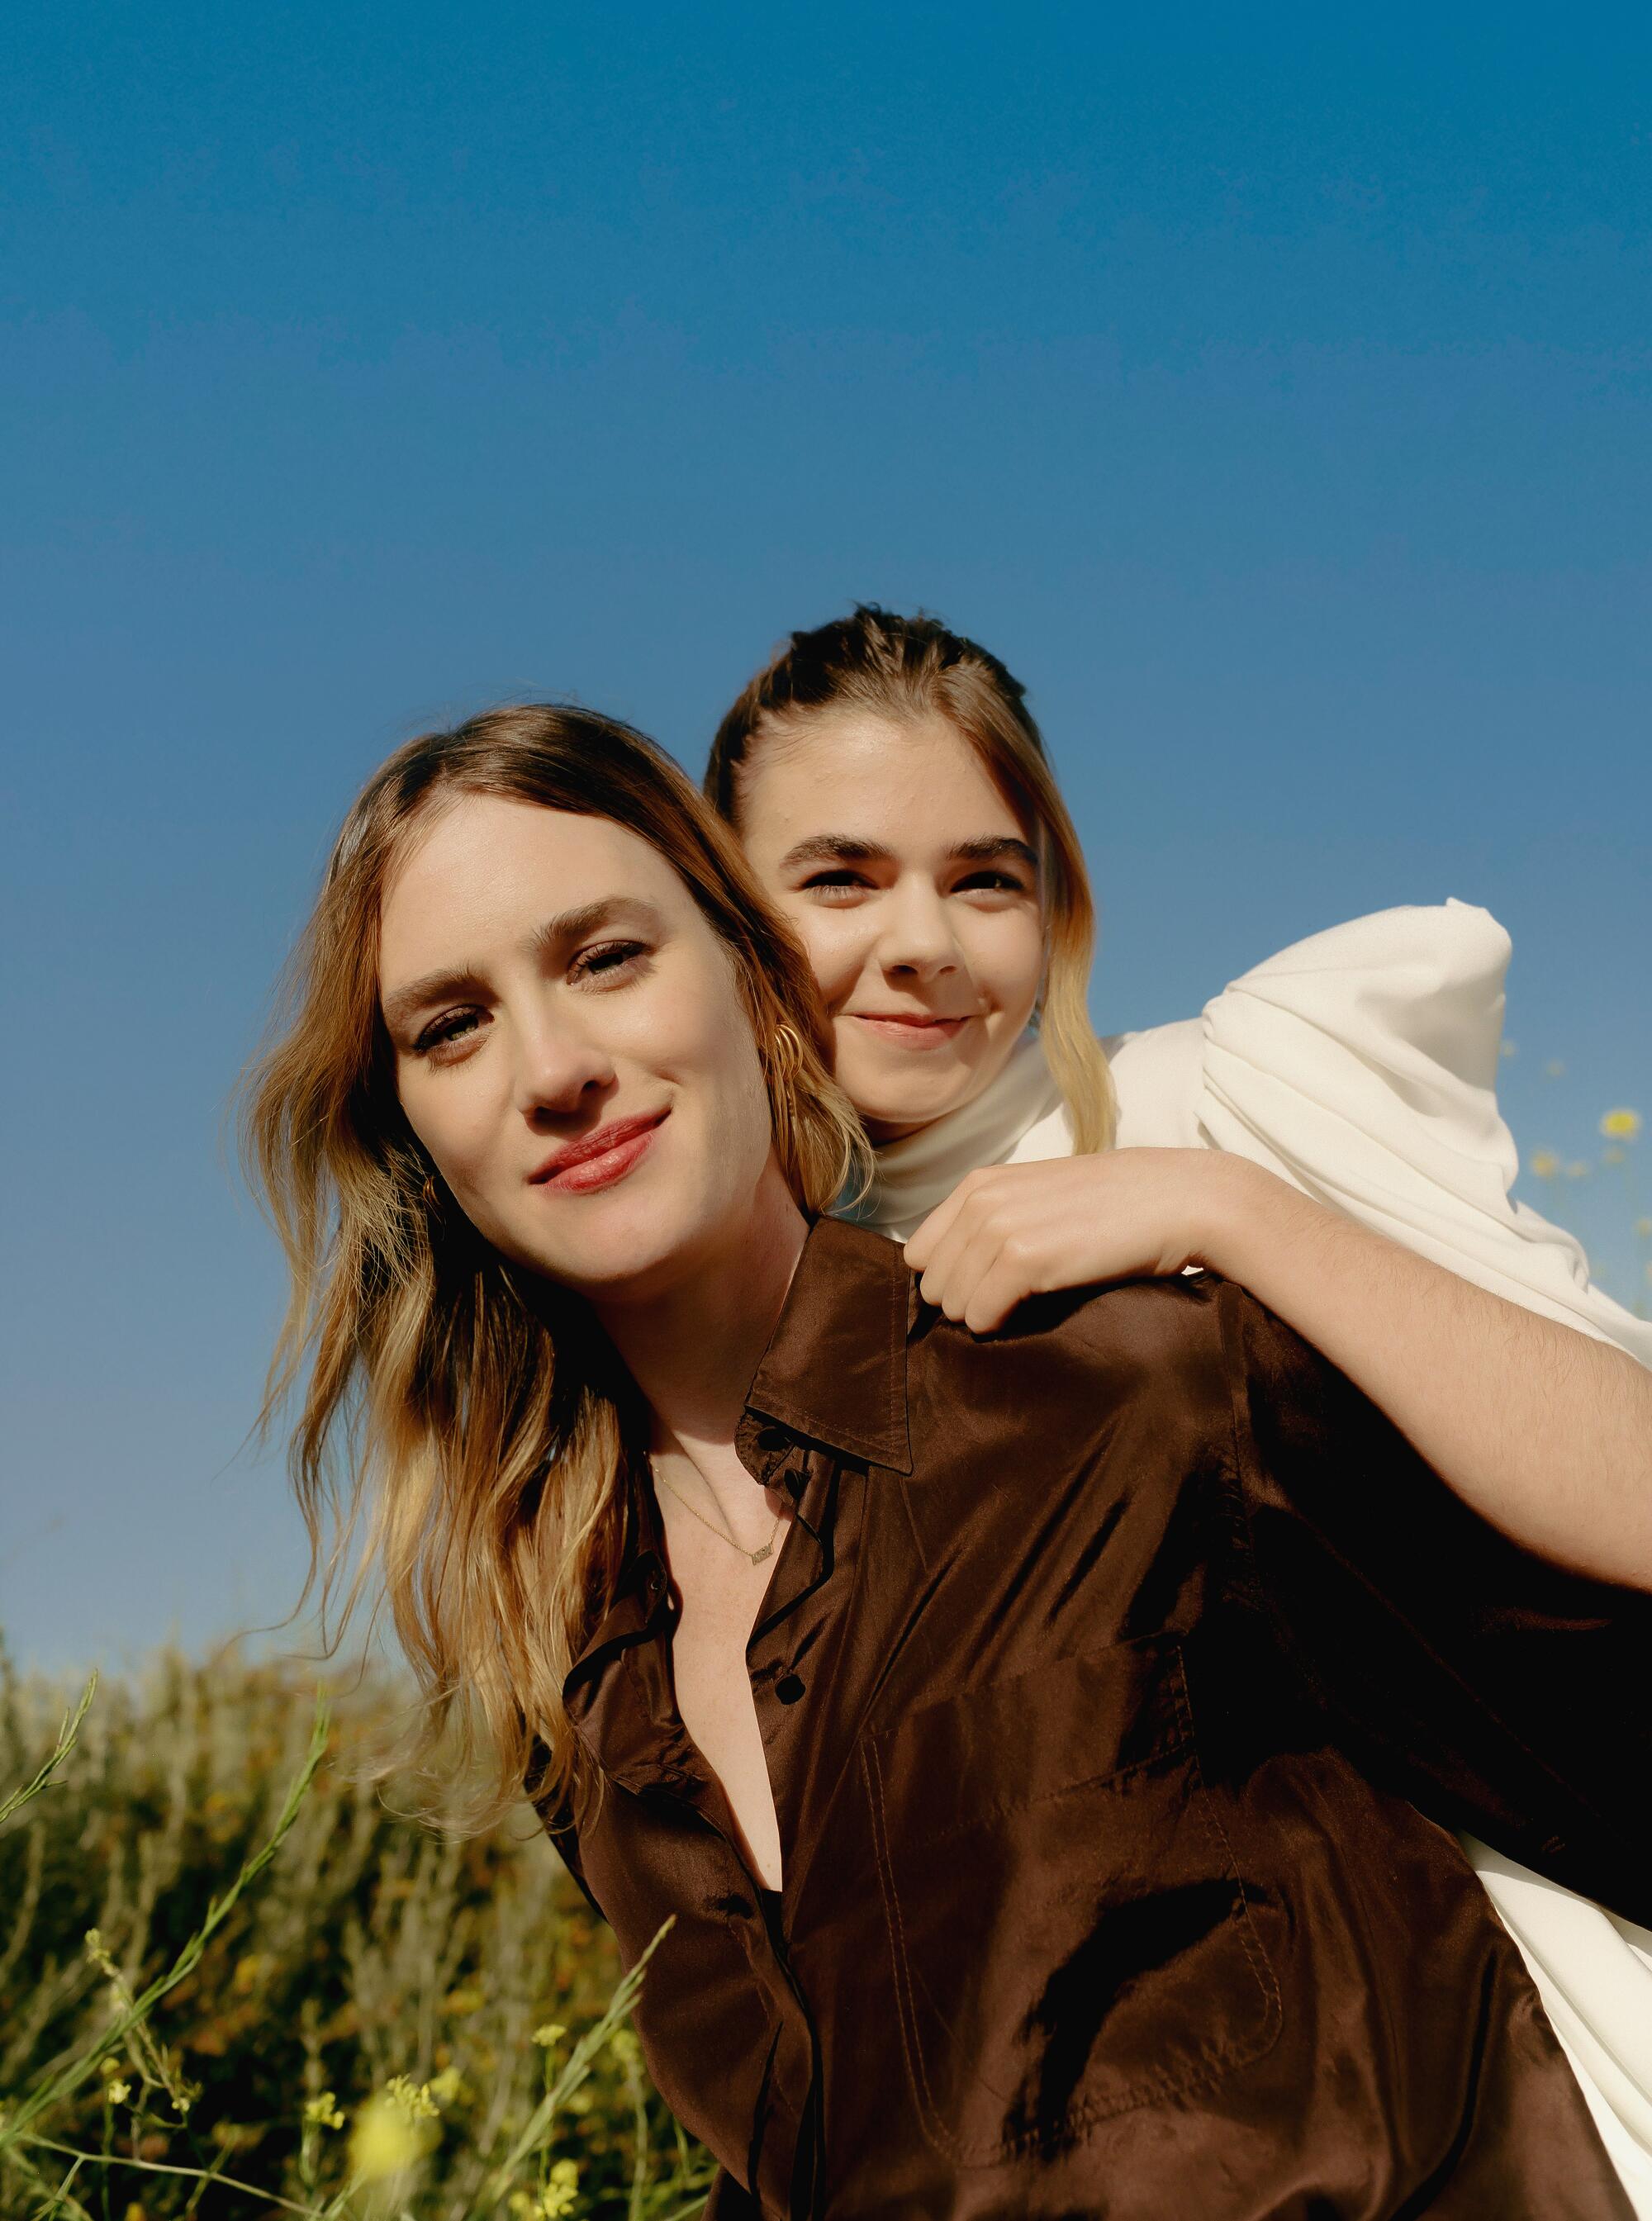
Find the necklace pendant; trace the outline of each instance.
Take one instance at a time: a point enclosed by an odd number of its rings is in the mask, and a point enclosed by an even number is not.
[[[772,1555],[773,1546],[772,1539],[760,1548],[748,1554],[752,1564],[755,1566],[765,1561]]]

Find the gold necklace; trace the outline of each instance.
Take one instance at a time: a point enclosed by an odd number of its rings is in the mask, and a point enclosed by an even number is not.
[[[763,1547],[754,1551],[748,1550],[727,1529],[710,1521],[679,1491],[661,1476],[651,1455],[648,1461],[652,1475],[657,1486],[666,1488],[687,1511],[716,1536],[748,1560],[754,1567],[764,1562],[771,1556],[785,1516],[785,1505],[776,1515],[773,1527]]]

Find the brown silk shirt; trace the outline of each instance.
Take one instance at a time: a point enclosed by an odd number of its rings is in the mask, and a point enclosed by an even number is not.
[[[980,1342],[917,1303],[897,1247],[829,1220],[813,1229],[737,1439],[753,1478],[788,1488],[797,1509],[747,1653],[785,1849],[781,1901],[767,1905],[739,1849],[729,1807],[676,1713],[670,1657],[676,1611],[655,1505],[640,1489],[620,1592],[566,1684],[575,1727],[604,1779],[555,1838],[632,1961],[674,1915],[645,1980],[636,2025],[661,2093],[724,2167],[710,2211],[718,2217],[1092,2217],[1137,2221],[1261,2221],[1261,2216],[1631,2221],[1629,2207],[1517,1953],[1447,1829],[1457,1824],[1642,1922],[1652,1917],[1642,1837],[1651,1598],[1568,1576],[1523,1553],[1465,1508],[1347,1380],[1238,1288],[1211,1277],[1144,1282],[1027,1307],[1007,1334]]]

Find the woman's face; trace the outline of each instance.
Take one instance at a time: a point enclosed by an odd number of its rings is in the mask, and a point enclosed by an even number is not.
[[[381,909],[380,1001],[404,1114],[458,1204],[488,1242],[510,1259],[601,1302],[652,1296],[713,1256],[746,1225],[771,1158],[770,1113],[760,1066],[726,951],[674,869],[642,839],[610,821],[489,796],[460,796],[419,829],[388,882]]]
[[[1036,1005],[1044,967],[1042,921],[1033,836],[966,741],[940,716],[910,725],[828,711],[760,743],[743,790],[742,839],[760,879],[804,939],[835,1031],[836,1072],[875,1142],[911,1132],[975,1098],[1001,1071]]]

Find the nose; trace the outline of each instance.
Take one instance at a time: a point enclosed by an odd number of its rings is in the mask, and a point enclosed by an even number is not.
[[[593,1107],[613,1085],[616,1076],[612,1060],[598,1041],[576,1026],[541,1017],[518,1034],[513,1081],[516,1107],[530,1123],[573,1116]]]
[[[964,960],[950,924],[943,898],[933,885],[914,879],[898,885],[880,908],[878,955],[885,975],[913,981],[929,982],[961,967]]]

